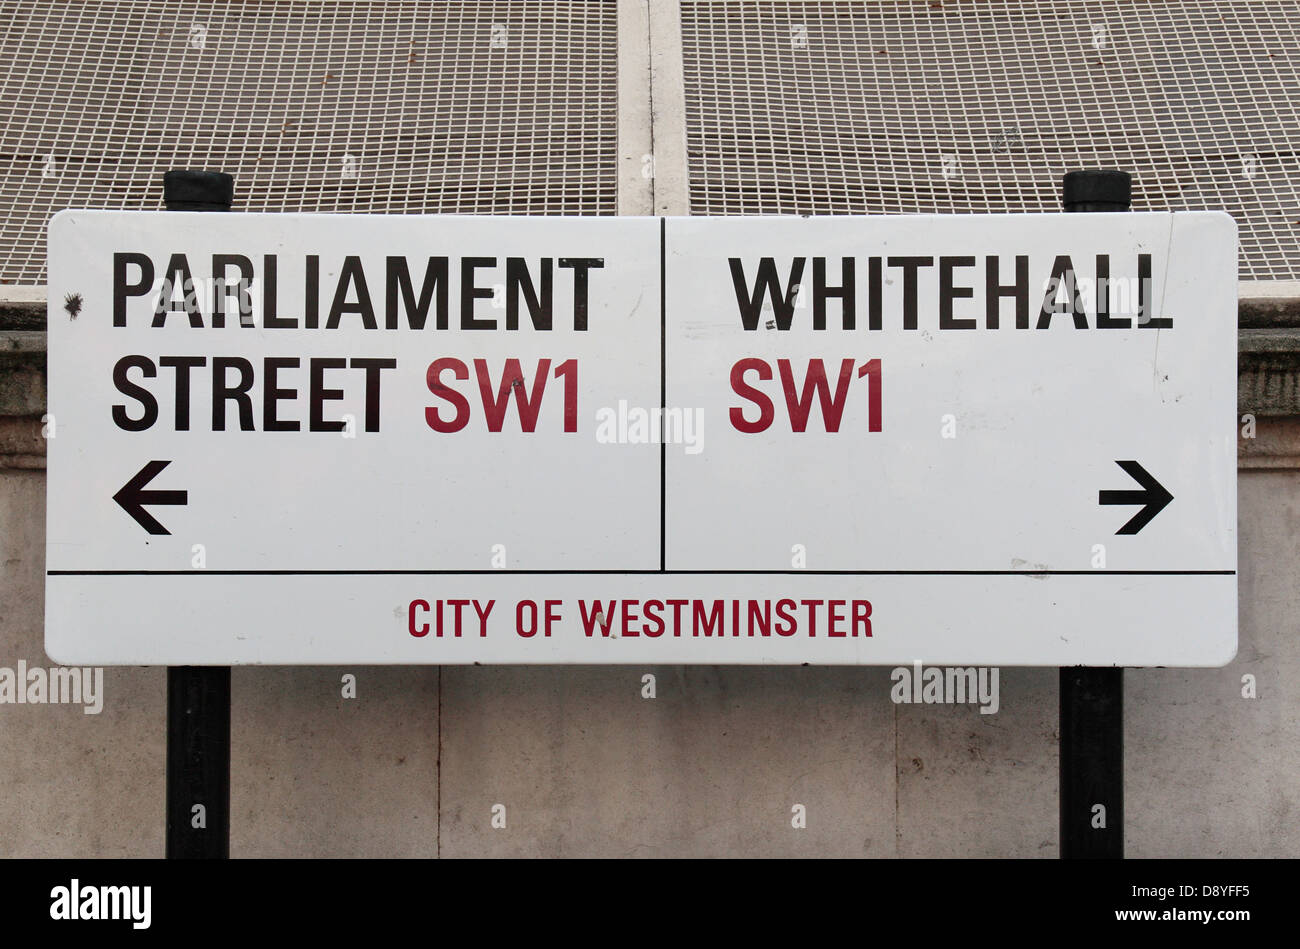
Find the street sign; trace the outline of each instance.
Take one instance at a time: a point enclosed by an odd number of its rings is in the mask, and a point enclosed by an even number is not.
[[[79,664],[680,663],[1224,665],[1236,651],[1236,224],[1224,213],[712,218],[526,218],[63,211],[50,222],[46,649],[56,661]]]

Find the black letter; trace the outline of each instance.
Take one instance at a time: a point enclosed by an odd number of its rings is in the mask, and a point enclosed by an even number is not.
[[[559,258],[558,265],[562,268],[574,268],[574,330],[579,331],[586,331],[588,327],[588,268],[604,268],[604,258]]]
[[[138,253],[114,253],[113,258],[114,266],[113,289],[113,326],[123,328],[126,324],[126,297],[131,296],[141,296],[146,294],[152,285],[154,277],[154,269],[150,258],[146,255]],[[126,277],[126,267],[132,263],[141,268],[140,280],[136,283],[128,283]]]
[[[868,299],[869,317],[869,330],[878,331],[882,329],[883,262],[881,257],[874,256],[869,258],[869,295]]]
[[[842,304],[842,329],[849,330],[855,329],[855,259],[851,257],[842,257],[842,286],[835,288],[826,286],[826,258],[817,256],[814,261],[813,326],[814,330],[824,330],[826,325],[826,298],[831,297],[840,297]]]
[[[304,315],[304,327],[314,329],[319,327],[319,255],[308,255],[305,262]]]
[[[277,401],[287,398],[297,398],[297,389],[281,389],[277,387],[277,375],[280,368],[295,368],[299,366],[300,360],[296,357],[266,357],[264,361],[263,420],[263,431],[299,431],[300,423],[296,421],[281,421],[277,419]]]
[[[436,329],[447,329],[448,297],[448,257],[429,257],[418,303],[415,296],[405,256],[388,256],[387,260],[386,329],[397,329],[399,292],[407,313],[408,326],[412,329],[423,330],[434,290],[437,289]]]
[[[212,392],[212,431],[225,431],[225,401],[232,398],[238,406],[241,431],[255,431],[252,403],[248,393],[253,384],[254,378],[253,370],[250,362],[242,357],[227,357],[213,356]],[[240,373],[240,383],[234,387],[227,386],[225,382],[225,372],[228,367],[238,368]]]
[[[247,327],[253,326],[251,311],[251,295],[248,289],[253,279],[253,269],[250,259],[241,255],[229,255],[217,254],[212,257],[213,290],[212,327],[224,328],[225,320],[225,304],[230,288],[225,281],[226,272],[229,266],[237,266],[240,271],[240,282],[236,288],[239,303],[240,325]]]
[[[380,420],[380,372],[384,369],[395,369],[398,361],[394,358],[352,358],[350,365],[354,368],[363,368],[366,373],[366,393],[365,432],[379,432]]]
[[[366,329],[377,329],[372,303],[359,256],[346,256],[342,267],[338,284],[326,325],[326,329],[334,329],[338,327],[340,316],[346,312],[357,313],[362,316],[363,324]],[[356,286],[358,302],[354,303],[346,302],[349,287],[353,282]]]
[[[161,357],[158,365],[176,369],[175,391],[175,431],[189,431],[190,368],[206,365],[206,357],[197,356]]]
[[[751,294],[744,276],[742,259],[738,258],[728,258],[733,284],[744,330],[756,331],[761,314],[764,295],[771,298],[777,329],[788,330],[792,321],[796,289],[801,280],[806,258],[793,258],[789,284],[782,293],[773,257],[765,257],[760,260],[754,287]]]
[[[462,259],[461,290],[461,329],[483,330],[496,329],[496,322],[492,319],[476,319],[473,314],[474,299],[490,299],[494,292],[489,288],[474,288],[474,270],[481,267],[496,267],[496,258],[468,257]]]
[[[1070,257],[1066,255],[1056,256],[1036,329],[1049,329],[1052,314],[1071,312],[1073,316],[1075,327],[1079,329],[1088,329],[1087,320],[1078,291],[1074,268]],[[1067,294],[1072,302],[1059,304],[1054,302],[1059,293],[1061,282],[1065,284]]]
[[[122,393],[139,401],[144,409],[142,416],[138,421],[130,419],[123,405],[112,405],[112,417],[119,428],[128,431],[142,431],[151,427],[158,418],[158,403],[149,391],[127,380],[127,369],[132,368],[140,368],[145,378],[153,378],[157,374],[153,362],[143,355],[129,355],[121,358],[114,366],[113,377],[116,388]]]
[[[327,400],[335,401],[343,399],[344,392],[339,389],[324,389],[323,375],[326,369],[345,369],[347,362],[344,358],[311,358],[310,363],[310,415],[309,430],[313,432],[335,432],[344,430],[346,424],[342,421],[323,421],[323,403]]]
[[[1015,283],[1011,285],[1000,285],[1000,259],[996,256],[986,256],[986,326],[990,329],[998,329],[1000,324],[1000,309],[1001,297],[1014,296],[1016,305],[1016,325],[1018,329],[1029,329],[1029,259],[1027,255],[1017,255],[1015,259],[1016,271]]]
[[[1138,254],[1138,274],[1139,328],[1172,328],[1172,317],[1152,318],[1150,314],[1153,303],[1151,290],[1152,284],[1152,267],[1150,254]]]
[[[183,310],[188,314],[191,327],[202,328],[203,324],[198,304],[197,293],[186,257],[182,254],[173,254],[170,258],[157,302],[152,327],[157,328],[163,327],[168,313]],[[183,298],[179,305],[172,298],[175,286],[173,278],[177,273],[181,274],[181,286]]]
[[[917,330],[917,270],[921,267],[933,266],[934,257],[890,257],[887,262],[889,267],[901,267],[904,271],[903,296],[903,329],[908,330]]]
[[[1097,328],[1131,328],[1131,320],[1127,317],[1122,319],[1109,317],[1109,255],[1099,254],[1096,257],[1096,302]]]
[[[263,294],[263,325],[267,328],[296,328],[296,319],[290,318],[280,319],[276,317],[277,301],[277,260],[276,255],[264,255]],[[364,294],[364,280],[361,287]]]
[[[530,278],[525,259],[516,257],[508,257],[506,264],[506,330],[518,330],[519,294],[522,289],[535,330],[551,330],[553,310],[552,303],[552,259],[542,258],[540,301]]]
[[[940,279],[939,300],[939,329],[977,329],[976,320],[972,318],[958,320],[953,318],[953,300],[957,298],[973,298],[973,289],[969,287],[953,287],[953,268],[958,267],[973,267],[976,259],[972,256],[953,257],[941,256],[939,260]]]

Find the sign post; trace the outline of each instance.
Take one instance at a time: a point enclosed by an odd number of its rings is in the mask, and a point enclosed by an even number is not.
[[[1061,667],[1059,683],[1060,763],[1059,792],[1060,820],[1060,855],[1062,859],[1123,858],[1123,667]],[[1063,180],[1063,206],[1066,213],[1127,212],[1131,205],[1131,178],[1126,172],[1085,170],[1068,173]],[[1101,491],[1099,504],[1146,504],[1136,517],[1120,529],[1120,533],[1139,533],[1157,495],[1139,496],[1137,492]],[[1124,469],[1140,481],[1145,473],[1133,461]],[[1165,502],[1166,491],[1157,500]]]
[[[227,667],[172,666],[168,668],[167,701],[166,828],[165,854],[168,859],[201,858],[226,860],[229,856],[230,736],[231,669]],[[169,211],[230,211],[233,201],[233,178],[226,173],[178,170],[164,174],[164,200]],[[144,488],[157,472],[153,462],[115,496],[117,503],[137,517],[148,518],[150,532],[158,522],[144,511],[144,504],[185,504],[185,492],[148,492]]]

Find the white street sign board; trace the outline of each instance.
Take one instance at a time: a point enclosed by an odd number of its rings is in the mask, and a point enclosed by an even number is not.
[[[62,211],[49,231],[49,398],[46,650],[55,661],[80,664],[681,663],[1225,665],[1236,652],[1236,224],[1224,213],[715,218],[518,218]]]

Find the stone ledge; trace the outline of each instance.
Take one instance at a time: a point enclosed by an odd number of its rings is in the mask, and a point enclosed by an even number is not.
[[[1238,307],[1238,328],[1275,328],[1300,326],[1300,297],[1294,294],[1300,291],[1300,285],[1289,283],[1279,285],[1275,288],[1267,284],[1243,284],[1239,292]],[[1278,289],[1278,293],[1270,293],[1274,289]]]
[[[8,417],[39,416],[45,412],[47,396],[46,389],[46,335],[44,331],[0,330],[0,418]]]
[[[0,331],[24,330],[45,331],[47,327],[47,305],[43,302],[9,301],[0,301]]]
[[[24,418],[0,417],[0,469],[44,469],[46,445],[41,433],[42,423],[40,418]]]
[[[1238,331],[1238,411],[1259,416],[1285,416],[1300,415],[1300,328],[1245,328]]]

